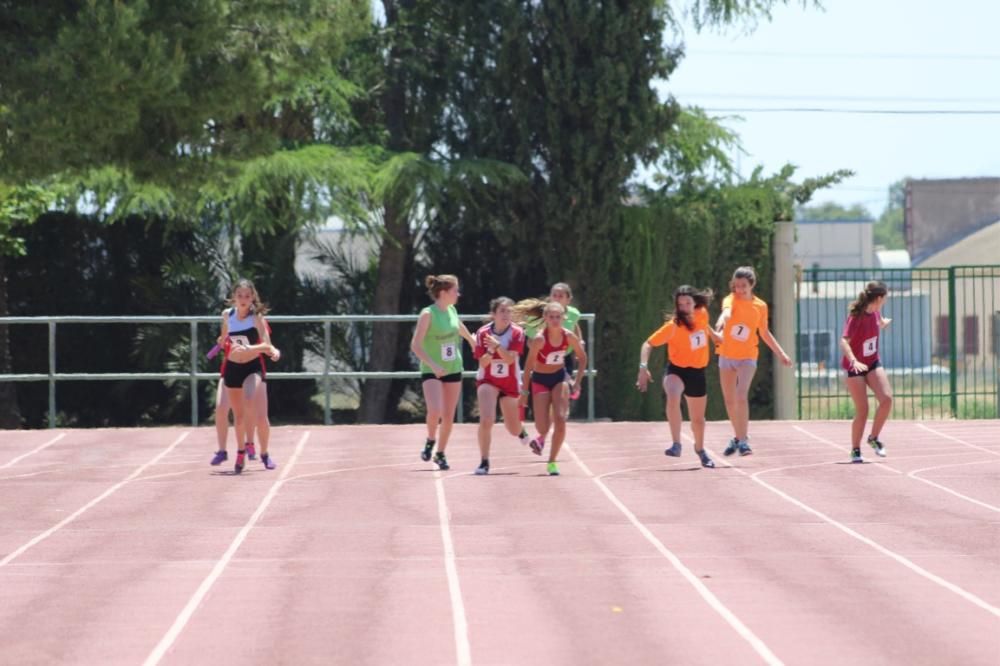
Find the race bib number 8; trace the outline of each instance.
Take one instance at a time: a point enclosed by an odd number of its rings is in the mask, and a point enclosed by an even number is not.
[[[561,364],[565,362],[564,361],[565,351],[554,351],[549,353],[546,357],[545,363],[551,365]]]
[[[494,361],[491,365],[491,375],[495,378],[504,378],[508,377],[510,373],[509,370],[510,366],[507,363]]]
[[[745,342],[749,339],[751,331],[749,327],[744,324],[737,324],[730,328],[730,337],[737,341]]]
[[[453,343],[446,344],[441,344],[441,356],[442,360],[446,362],[454,360],[457,358],[457,346]]]
[[[874,355],[877,353],[878,345],[878,337],[876,336],[863,341],[863,354],[866,358]]]
[[[691,350],[696,350],[705,347],[707,344],[707,337],[704,331],[697,331],[689,336]]]

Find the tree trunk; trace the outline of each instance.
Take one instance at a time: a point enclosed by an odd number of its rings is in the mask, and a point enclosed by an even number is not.
[[[392,207],[387,207],[385,213],[385,235],[382,242],[379,256],[373,308],[375,314],[398,314],[406,263],[410,258],[411,242],[408,219],[402,212]],[[373,371],[391,371],[395,364],[400,332],[404,325],[397,323],[386,322],[374,324],[369,369]],[[387,417],[391,380],[365,380],[362,395],[359,418],[364,423],[382,423]]]
[[[21,428],[21,416],[17,400],[16,384],[12,382],[0,382],[0,428],[7,429]],[[13,374],[12,358],[10,353],[9,326],[0,326],[0,374]],[[0,255],[0,317],[5,317],[9,315],[8,305],[6,263],[6,258]]]

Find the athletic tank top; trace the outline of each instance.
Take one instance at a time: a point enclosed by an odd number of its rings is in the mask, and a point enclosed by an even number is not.
[[[420,312],[430,312],[430,325],[423,340],[422,347],[427,356],[435,363],[444,369],[445,375],[462,372],[463,366],[461,351],[461,337],[459,333],[459,320],[455,306],[449,306],[446,310],[442,310],[435,305],[430,305]],[[421,373],[430,373],[434,371],[421,360],[420,369]]]
[[[556,365],[564,363],[564,357],[569,346],[569,342],[567,332],[563,330],[561,344],[557,346],[552,344],[549,339],[548,326],[542,330],[544,342],[542,347],[536,355],[536,361],[543,364]]]

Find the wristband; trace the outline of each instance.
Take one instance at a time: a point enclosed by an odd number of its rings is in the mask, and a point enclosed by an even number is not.
[[[640,369],[647,369],[647,363],[640,363],[639,366]]]

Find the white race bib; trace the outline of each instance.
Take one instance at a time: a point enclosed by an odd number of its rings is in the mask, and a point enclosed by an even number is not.
[[[563,364],[564,362],[565,351],[551,351],[546,357],[545,363],[551,365]]]
[[[490,373],[494,378],[507,378],[510,374],[510,365],[501,361],[492,361]]]
[[[730,337],[736,341],[745,342],[749,339],[751,331],[749,327],[744,324],[737,324],[730,328]]]
[[[689,337],[691,350],[696,350],[705,347],[707,344],[707,337],[704,331],[699,331],[692,333]]]
[[[235,346],[243,346],[250,347],[250,342],[247,336],[241,335],[232,335],[230,337],[231,343]]]
[[[863,356],[868,357],[874,356],[877,352],[878,348],[878,336],[876,336],[863,341]]]
[[[455,360],[457,357],[457,346],[453,343],[441,344],[441,357],[444,362]]]

